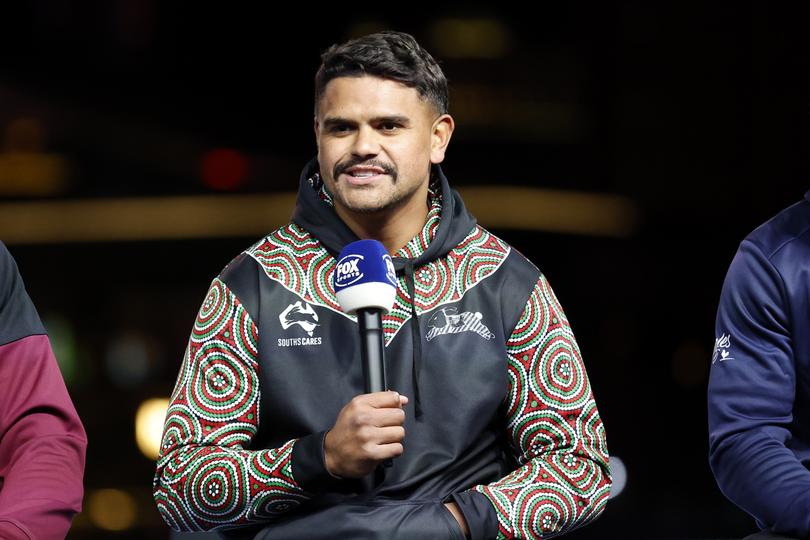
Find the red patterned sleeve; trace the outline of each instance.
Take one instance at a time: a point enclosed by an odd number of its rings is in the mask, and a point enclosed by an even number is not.
[[[530,296],[520,319],[507,343],[509,380],[507,426],[520,467],[505,477],[491,484],[475,486],[473,490],[482,494],[494,505],[498,519],[498,539],[524,538],[528,539],[541,538],[566,532],[583,525],[597,517],[607,502],[611,484],[605,434],[576,341],[563,311],[547,281],[541,276]]]
[[[259,420],[259,376],[257,358],[257,329],[247,312],[222,280],[215,279],[198,313],[167,413],[152,494],[162,517],[171,528],[184,531],[207,530],[265,521],[285,512],[309,497],[293,477],[290,464],[294,439],[278,448],[252,451],[245,449],[257,431]]]

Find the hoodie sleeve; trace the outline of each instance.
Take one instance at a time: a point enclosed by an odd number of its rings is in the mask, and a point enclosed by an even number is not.
[[[597,518],[607,502],[611,483],[605,434],[576,341],[563,311],[546,279],[542,275],[531,293],[521,316],[507,343],[509,383],[506,425],[520,467],[501,479],[487,485],[474,486],[471,490],[453,496],[467,520],[472,540],[497,539],[536,539],[567,532]]]
[[[796,376],[788,311],[789,302],[781,275],[755,244],[746,239],[740,246],[725,279],[717,315],[715,345],[708,388],[709,454],[711,467],[720,488],[729,499],[755,517],[761,525],[771,527],[775,532],[803,537],[810,535],[810,472],[788,448],[795,396]]]
[[[0,389],[0,461],[0,537],[12,539],[50,539],[65,538],[73,516],[80,511],[83,494],[83,477],[87,439],[82,425],[69,396],[57,364],[48,338],[24,286],[15,264],[4,245],[0,242]]]
[[[212,284],[195,321],[167,413],[153,488],[153,494],[159,511],[168,525],[175,530],[186,531],[218,529],[263,521],[277,517],[310,497],[301,486],[292,466],[293,450],[297,440],[291,440],[276,449],[247,450],[259,425],[259,376],[257,358],[257,329],[246,309],[224,282],[217,278]]]

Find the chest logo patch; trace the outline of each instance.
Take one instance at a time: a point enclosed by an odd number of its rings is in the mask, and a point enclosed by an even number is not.
[[[722,362],[732,360],[731,351],[731,335],[723,333],[720,337],[716,338],[712,359],[712,364],[718,361]]]
[[[288,306],[279,316],[279,319],[282,327],[285,331],[294,325],[298,325],[311,337],[315,329],[319,324],[319,319],[317,314],[311,305],[306,302],[298,301]]]
[[[427,323],[429,328],[425,337],[428,342],[440,335],[449,334],[454,334],[464,332],[474,332],[487,340],[492,340],[495,336],[481,321],[483,315],[479,312],[465,312],[459,313],[456,307],[441,308],[431,316]]]

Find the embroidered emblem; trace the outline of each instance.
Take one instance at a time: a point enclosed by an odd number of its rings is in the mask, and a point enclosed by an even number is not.
[[[428,342],[437,336],[447,334],[452,334],[464,332],[473,332],[490,341],[495,335],[481,321],[483,315],[479,312],[465,312],[459,313],[456,307],[445,307],[440,309],[430,317],[427,324],[430,328],[425,337]]]
[[[283,329],[287,330],[294,325],[299,325],[309,336],[313,336],[313,332],[318,325],[318,316],[311,305],[305,302],[298,301],[288,306],[279,316],[279,319]]]
[[[721,362],[734,359],[733,358],[730,351],[731,347],[731,341],[730,334],[723,333],[720,337],[716,338],[712,359],[712,364],[719,360]]]

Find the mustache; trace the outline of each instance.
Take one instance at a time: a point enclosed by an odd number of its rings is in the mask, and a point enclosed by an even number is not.
[[[374,167],[382,169],[384,173],[392,177],[395,181],[397,177],[397,171],[395,167],[386,163],[374,160],[369,160],[353,159],[342,164],[338,164],[335,166],[333,178],[337,179],[337,177],[348,169],[355,166],[363,166]]]

